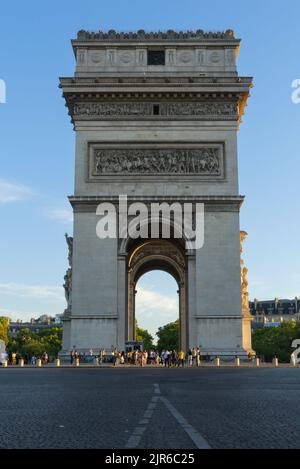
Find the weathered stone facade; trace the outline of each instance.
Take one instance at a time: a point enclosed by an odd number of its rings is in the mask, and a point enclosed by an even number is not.
[[[70,199],[74,212],[74,236],[72,266],[72,303],[64,322],[64,352],[74,347],[84,350],[115,346],[123,350],[126,342],[134,337],[134,294],[136,281],[144,272],[157,268],[168,271],[178,281],[181,347],[200,346],[203,352],[221,355],[244,355],[251,349],[250,316],[242,309],[239,210],[243,200],[238,191],[237,150],[237,132],[252,83],[252,78],[237,76],[236,60],[240,42],[230,29],[223,33],[207,33],[199,30],[185,32],[119,33],[114,31],[93,33],[81,31],[72,43],[76,61],[75,76],[59,80],[76,134],[75,191]],[[205,245],[199,250],[189,250],[185,240],[151,240],[146,244],[128,239],[100,239],[96,236],[97,204],[108,201],[117,207],[119,194],[126,194],[129,202],[205,203]]]

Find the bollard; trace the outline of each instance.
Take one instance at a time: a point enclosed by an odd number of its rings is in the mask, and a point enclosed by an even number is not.
[[[79,366],[80,362],[79,363],[79,358],[76,358],[75,363],[76,366]]]
[[[38,367],[42,367],[42,360],[40,359],[37,360],[37,365]]]
[[[24,367],[24,360],[22,357],[20,360],[20,367]]]
[[[240,364],[240,358],[238,357],[236,357],[236,366],[238,366],[239,368]]]
[[[273,365],[274,367],[278,367],[278,358],[276,357],[274,357],[273,361]]]
[[[291,358],[290,363],[292,367],[295,367],[296,365],[296,358],[294,354],[291,354]]]
[[[260,365],[260,359],[257,357],[255,360],[256,366],[259,367]]]
[[[218,357],[216,357],[215,361],[215,365],[218,366],[220,366],[220,358]]]
[[[8,360],[4,360],[3,365],[3,367],[8,367]]]
[[[59,367],[60,367],[60,360],[58,357],[56,360],[56,366]]]

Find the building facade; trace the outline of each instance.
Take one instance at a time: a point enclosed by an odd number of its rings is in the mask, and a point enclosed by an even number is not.
[[[243,200],[238,188],[237,149],[237,133],[253,78],[238,76],[236,61],[240,43],[231,30],[219,33],[167,31],[149,34],[142,30],[132,33],[102,32],[92,33],[81,30],[72,42],[76,63],[75,76],[60,78],[60,84],[76,134],[75,179],[74,194],[69,199],[74,211],[74,236],[67,238],[69,249],[69,268],[65,277],[65,289],[68,306],[63,316],[64,328],[63,352],[67,352],[74,347],[82,351],[113,346],[123,350],[127,341],[134,340],[135,300],[135,287],[138,280],[145,272],[156,269],[164,270],[173,275],[178,284],[179,297],[180,347],[185,350],[189,347],[200,346],[203,352],[221,355],[246,355],[251,349],[251,314],[242,306],[239,213]],[[126,195],[128,204],[142,203],[148,207],[152,204],[204,204],[204,246],[195,250],[184,236],[180,239],[174,235],[175,223],[170,238],[133,239],[119,231],[116,238],[99,239],[95,230],[100,216],[96,213],[99,203],[111,204],[120,213],[119,194]],[[164,221],[159,217],[158,233]],[[128,214],[127,221],[134,217]]]
[[[249,308],[254,320],[253,321],[253,327],[262,327],[265,325],[280,324],[280,323],[293,320],[294,321],[300,321],[300,299],[296,297],[293,299],[282,299],[276,298],[272,300],[262,300],[255,299],[249,302]]]
[[[24,321],[20,320],[14,321],[9,321],[9,337],[13,338],[17,336],[18,332],[24,329],[29,329],[31,332],[38,333],[44,330],[54,327],[58,327],[62,326],[61,315],[57,315],[54,317],[47,315],[43,315],[38,318],[33,318],[29,321]]]

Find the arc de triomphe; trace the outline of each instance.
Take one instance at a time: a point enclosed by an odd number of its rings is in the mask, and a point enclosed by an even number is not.
[[[68,306],[63,316],[64,328],[63,351],[68,352],[74,347],[81,351],[115,346],[124,351],[125,341],[134,339],[135,296],[136,282],[144,273],[154,269],[162,269],[173,275],[179,285],[180,343],[183,349],[200,345],[202,352],[219,355],[244,355],[251,349],[250,317],[246,299],[242,302],[241,287],[247,283],[241,279],[239,211],[244,198],[239,195],[237,161],[237,132],[252,82],[251,78],[237,76],[236,60],[240,43],[231,30],[220,33],[197,31],[147,33],[141,30],[133,33],[102,32],[94,33],[80,31],[72,44],[76,60],[75,76],[59,79],[76,134],[75,191],[69,199],[74,211],[74,238],[67,237],[70,266],[64,279]],[[128,202],[159,203],[204,203],[204,245],[199,249],[189,249],[184,239],[165,239],[99,238],[95,232],[99,217],[95,212],[99,203],[111,203],[118,209],[119,194],[127,195]]]

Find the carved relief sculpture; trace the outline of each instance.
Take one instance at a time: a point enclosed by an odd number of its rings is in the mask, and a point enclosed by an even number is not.
[[[119,118],[123,116],[133,116],[146,117],[153,116],[153,105],[151,102],[119,103],[105,103],[90,102],[86,103],[75,103],[73,110],[73,114],[75,118],[85,119],[106,117]],[[170,116],[177,117],[215,116],[219,118],[237,118],[237,103],[233,102],[220,102],[216,103],[200,102],[175,102],[173,103],[160,103],[160,110],[159,115],[167,117]]]
[[[242,311],[244,316],[250,316],[249,303],[248,282],[247,276],[248,272],[248,270],[245,265],[243,258],[242,257],[240,258],[241,274],[241,284],[242,306]],[[243,231],[240,231],[240,252],[241,256],[242,256],[243,248],[243,243],[247,236],[247,232]]]
[[[93,175],[97,176],[111,174],[179,174],[196,174],[221,176],[220,148],[214,148],[204,147],[195,149],[94,149],[94,156]]]
[[[73,246],[73,237],[69,236],[66,232],[65,234],[65,238],[67,243],[68,249],[68,256],[69,268],[68,268],[64,277],[64,282],[63,286],[65,291],[65,296],[67,304],[67,308],[65,309],[64,314],[67,315],[71,313],[72,303],[72,268]]]

